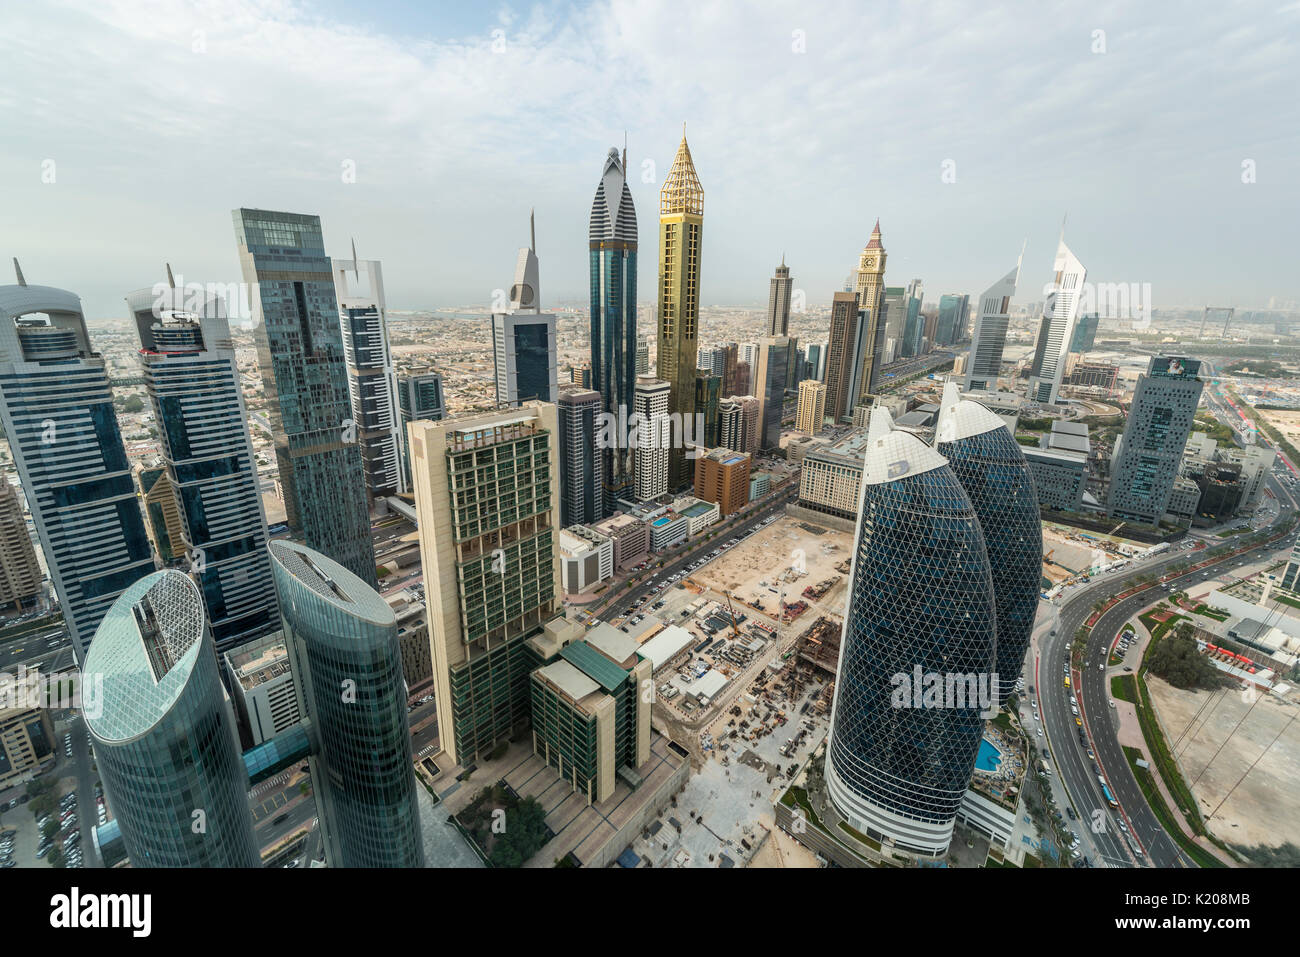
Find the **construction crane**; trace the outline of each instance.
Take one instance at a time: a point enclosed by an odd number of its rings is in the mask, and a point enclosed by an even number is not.
[[[731,593],[725,589],[723,593],[727,601],[727,607],[729,612],[733,634],[733,638],[739,639],[739,633],[733,606],[731,600]]]

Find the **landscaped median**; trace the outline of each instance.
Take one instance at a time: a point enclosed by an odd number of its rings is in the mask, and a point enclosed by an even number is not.
[[[1136,761],[1142,758],[1141,752],[1137,749],[1125,746],[1123,749],[1131,770],[1141,790],[1148,805],[1159,821],[1162,827],[1188,856],[1199,866],[1205,868],[1222,868],[1226,866],[1223,862],[1188,838],[1173,816],[1153,778],[1150,769],[1138,766]]]

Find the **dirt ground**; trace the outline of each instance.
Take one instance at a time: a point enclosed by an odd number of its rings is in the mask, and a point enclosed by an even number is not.
[[[785,574],[784,599],[789,604],[803,599],[801,594],[804,588],[838,577],[838,581],[818,599],[809,603],[821,614],[842,615],[849,574],[836,568],[837,564],[850,562],[853,535],[819,526],[814,522],[783,516],[779,520],[723,554],[690,576],[693,581],[715,592],[730,591],[734,598],[751,605],[757,598],[768,613],[775,614],[778,608],[777,599],[783,585],[777,578]],[[801,565],[806,570],[802,575],[790,572],[792,566]],[[812,620],[810,608],[800,619]]]
[[[793,838],[774,826],[773,815],[765,814],[758,818],[760,825],[769,830],[769,836],[747,865],[752,868],[814,868],[818,866],[813,852],[797,842]]]
[[[1300,708],[1297,702],[1284,702],[1269,694],[1258,695],[1253,711],[1240,690],[1231,688],[1197,715],[1211,692],[1185,692],[1151,676],[1149,686],[1153,703],[1203,815],[1210,814],[1230,790],[1232,795],[1209,821],[1211,831],[1228,844],[1276,846],[1288,841],[1300,845],[1300,726],[1293,726],[1274,743],[1275,739]],[[1249,716],[1233,734],[1233,728],[1249,710]],[[1215,758],[1214,754],[1231,734],[1231,739]],[[1182,734],[1194,719],[1196,723],[1189,733]],[[1264,753],[1263,759],[1251,766]]]
[[[1275,427],[1293,444],[1300,443],[1300,411],[1292,410],[1263,410],[1258,413]]]

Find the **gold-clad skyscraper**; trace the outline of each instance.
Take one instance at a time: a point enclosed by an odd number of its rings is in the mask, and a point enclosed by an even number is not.
[[[656,377],[670,384],[669,412],[678,414],[682,423],[693,422],[698,334],[699,285],[703,192],[695,170],[683,128],[683,136],[660,195],[658,322],[658,352]],[[673,492],[692,480],[684,450],[675,441],[669,459],[669,487]]]

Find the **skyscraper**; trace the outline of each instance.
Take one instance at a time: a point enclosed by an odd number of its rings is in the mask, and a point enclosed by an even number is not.
[[[1097,330],[1099,325],[1099,314],[1094,312],[1080,315],[1070,342],[1069,353],[1087,353],[1093,349]]]
[[[722,400],[719,405],[719,426],[721,447],[734,451],[752,453],[758,451],[760,432],[760,400],[751,396],[733,396]]]
[[[631,413],[637,376],[641,374],[641,341],[637,335],[637,255],[638,233],[635,209],[626,179],[626,155],[621,160],[617,148],[609,149],[591,208],[589,234],[591,373],[590,387],[601,394],[604,413],[624,421]],[[632,481],[633,452],[619,444],[601,448],[601,518],[612,513],[616,501],[627,494]],[[648,372],[648,343],[644,361]]]
[[[792,356],[791,339],[783,336],[771,336],[760,339],[758,364],[755,380],[755,390],[760,403],[760,450],[776,450],[780,448],[781,426],[788,369]]]
[[[982,294],[979,298],[966,372],[965,391],[996,390],[1004,352],[1008,327],[1010,303],[1016,291],[1023,255],[1023,249],[1016,267]]]
[[[261,863],[247,798],[248,778],[239,750],[237,734],[218,673],[218,666],[198,586],[182,572],[170,569],[148,574],[125,589],[102,618],[85,659],[86,692],[100,698],[84,711],[99,773],[133,867],[260,867]]]
[[[519,250],[515,279],[510,291],[510,306],[506,313],[493,313],[491,319],[497,403],[516,408],[521,401],[533,400],[554,402],[558,393],[558,367],[556,343],[556,320],[554,314],[541,314],[535,236],[531,246]]]
[[[950,843],[957,810],[970,782],[985,721],[972,680],[992,674],[996,666],[996,614],[990,565],[980,524],[967,494],[943,457],[912,434],[893,430],[889,411],[880,406],[872,410],[825,772],[826,785],[835,810],[856,830],[921,855],[942,855]],[[922,699],[920,684],[932,688],[937,679],[942,701]]]
[[[1138,377],[1123,434],[1113,453],[1107,509],[1111,517],[1153,525],[1158,524],[1166,512],[1204,384],[1199,377],[1201,361],[1184,357],[1156,356],[1149,361],[1147,373]]]
[[[936,447],[966,491],[980,521],[989,557],[997,616],[998,707],[1005,705],[1023,668],[1039,600],[1043,546],[1038,500],[1029,467],[1018,443],[1001,418],[977,402],[962,399],[956,383],[949,381],[945,387],[936,432]]]
[[[684,420],[693,413],[695,364],[697,352],[703,193],[683,130],[683,137],[660,193],[657,378],[670,384],[669,411]],[[668,488],[676,491],[692,479],[684,449],[675,447],[670,450]]]
[[[881,355],[881,364],[888,364],[903,357],[903,337],[906,319],[908,301],[906,287],[885,287],[883,310],[881,320],[884,330],[884,346]],[[859,404],[864,404],[859,390]]]
[[[826,413],[836,423],[852,416],[855,396],[852,389],[854,358],[854,346],[858,339],[859,310],[857,293],[836,291],[833,296],[830,323],[829,337],[826,349],[826,364],[825,381],[827,386]]]
[[[824,426],[826,384],[810,379],[799,383],[796,429],[816,436]]]
[[[1044,304],[1027,397],[1032,401],[1044,404],[1056,404],[1065,370],[1065,361],[1080,311],[1086,278],[1086,269],[1064,242],[1063,229],[1054,264],[1054,280]]]
[[[734,451],[724,447],[711,450],[695,460],[694,495],[702,501],[718,503],[721,517],[725,517],[744,507],[749,501],[751,457],[748,453]]]
[[[703,434],[693,434],[690,438],[696,444],[706,448],[713,448],[718,445],[719,431],[719,407],[721,399],[722,376],[717,374],[707,374],[701,371],[696,377],[695,402],[693,423],[703,424]]]
[[[137,466],[135,471],[141,502],[144,507],[147,533],[160,562],[165,566],[183,562],[188,566],[185,544],[185,530],[180,514],[178,493],[165,466],[146,467]]]
[[[598,391],[571,387],[561,389],[557,405],[559,448],[560,521],[562,528],[599,521],[602,516],[598,437],[603,399]]]
[[[924,353],[923,343],[924,320],[921,314],[923,295],[923,284],[920,278],[912,280],[907,288],[906,313],[904,324],[902,354],[906,356],[918,356]]]
[[[528,401],[518,409],[411,424],[413,478],[426,592],[440,743],[453,761],[469,764],[475,755],[512,736],[529,714],[528,674],[541,660],[527,642],[557,613],[558,573],[559,472],[556,406]]]
[[[410,470],[410,454],[408,430],[409,423],[422,419],[437,420],[445,416],[445,406],[441,375],[430,371],[417,371],[397,376],[398,402],[401,420],[400,433],[402,442],[404,475],[407,491],[412,489]]]
[[[637,376],[648,374],[649,370],[649,345],[648,340],[643,337],[638,336],[637,339],[635,373]]]
[[[396,375],[390,351],[381,264],[376,260],[359,261],[353,244],[353,260],[334,260],[333,277],[339,308],[352,415],[362,455],[364,479],[368,495],[372,498],[406,491],[405,475],[401,465],[402,438],[396,398]]]
[[[375,588],[377,580],[361,451],[350,401],[346,363],[330,258],[325,254],[319,216],[239,208],[233,215],[244,281],[253,289],[252,301],[259,361],[289,528],[310,547],[325,553]]]
[[[783,256],[781,264],[775,269],[775,273],[770,282],[768,310],[768,336],[788,336],[788,326],[791,306],[792,280]]]
[[[673,444],[668,419],[671,400],[671,383],[648,376],[638,377],[633,408],[639,418],[638,437],[635,449],[635,496],[642,501],[651,500],[670,492],[670,448]],[[692,418],[694,413],[694,390],[692,389]]]
[[[300,715],[305,718],[311,745],[310,764],[327,864],[336,867],[422,867],[424,863],[400,645],[394,612],[375,590],[338,563],[315,551],[290,541],[274,541],[269,547]]]
[[[937,347],[951,345],[963,338],[966,332],[968,322],[969,296],[949,294],[940,297],[937,323],[934,343]]]
[[[200,586],[212,639],[219,654],[278,629],[278,611],[266,550],[268,535],[236,356],[223,300],[213,294],[201,303],[173,284],[168,266],[169,282],[129,293],[125,300],[140,342],[138,358],[159,430],[162,463],[179,509],[181,541],[169,541],[174,558],[184,559]]]
[[[884,276],[887,253],[883,246],[879,220],[877,220],[870,237],[859,258],[855,287],[858,308],[864,312],[865,323],[860,323],[856,344],[857,349],[851,360],[856,385],[854,395],[850,398],[846,397],[846,410],[839,414],[850,416],[865,394],[875,394],[879,376],[885,337],[884,310]]]
[[[28,286],[15,262],[18,284],[0,287],[0,415],[78,661],[83,662],[92,637],[108,609],[127,586],[154,570],[154,559],[146,533],[112,400],[104,359],[92,349],[78,296],[52,287]]]
[[[6,480],[0,483],[0,605],[22,608],[34,602],[41,592],[43,577],[28,530],[16,489]]]

